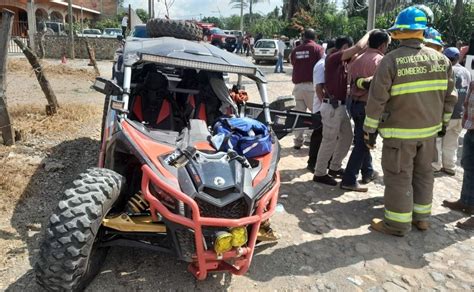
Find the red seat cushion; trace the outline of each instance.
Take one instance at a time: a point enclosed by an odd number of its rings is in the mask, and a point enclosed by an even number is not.
[[[142,100],[141,96],[136,96],[134,102],[133,101],[133,106],[132,111],[136,117],[140,122],[143,122],[142,104]]]
[[[171,106],[169,101],[164,99],[159,113],[157,118],[156,123],[158,125],[171,116]]]

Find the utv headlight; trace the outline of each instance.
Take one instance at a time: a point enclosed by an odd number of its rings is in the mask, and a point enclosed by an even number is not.
[[[235,247],[240,247],[246,244],[248,240],[248,238],[247,229],[244,227],[234,227],[236,228],[232,228],[230,231],[232,235],[232,246]]]
[[[214,246],[214,249],[217,254],[221,254],[231,250],[232,248],[233,237],[231,233],[223,231],[217,233],[217,235]]]

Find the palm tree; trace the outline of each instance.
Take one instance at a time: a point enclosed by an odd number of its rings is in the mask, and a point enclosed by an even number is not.
[[[269,0],[230,0],[229,4],[232,5],[232,8],[236,8],[240,9],[242,4],[243,4],[244,9],[247,8],[249,9],[250,22],[252,22],[253,17],[253,6],[256,4],[264,2],[269,2]]]
[[[326,0],[283,0],[283,15],[285,15],[286,19],[290,21],[293,17],[295,13],[302,9],[309,11],[314,3],[314,5],[318,5],[322,4],[319,2],[321,2],[325,3],[329,1]]]

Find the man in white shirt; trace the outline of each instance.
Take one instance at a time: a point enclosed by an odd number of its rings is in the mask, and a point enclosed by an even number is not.
[[[250,34],[249,41],[249,45],[246,56],[248,57],[249,56],[253,53],[254,44],[255,42],[255,38],[251,35]]]
[[[278,59],[275,68],[274,73],[285,73],[285,71],[283,71],[284,53],[285,49],[286,49],[286,45],[284,41],[285,40],[285,36],[281,36],[277,43],[277,51]]]
[[[128,15],[126,12],[122,19],[121,24],[122,30],[122,34],[124,38],[126,37],[126,33],[128,26]]]
[[[324,92],[325,74],[325,60],[326,56],[331,54],[334,50],[335,44],[335,40],[329,40],[327,44],[326,50],[326,54],[316,63],[313,69],[313,85],[315,88],[315,97],[313,100],[313,107],[312,111],[313,115],[313,131],[311,137],[309,152],[309,158],[307,164],[307,169],[312,172],[314,172],[317,159],[317,157],[322,139],[322,121],[320,111],[322,100],[325,96]]]

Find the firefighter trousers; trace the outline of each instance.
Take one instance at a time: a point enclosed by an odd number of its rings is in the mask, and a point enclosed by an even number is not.
[[[405,234],[411,230],[412,221],[424,221],[428,219],[431,214],[431,208],[433,193],[434,176],[431,165],[436,155],[436,142],[434,137],[429,139],[420,141],[412,140],[384,139],[382,153],[382,166],[384,174],[384,182],[385,186],[384,199],[385,206],[384,215],[384,223],[387,228],[398,233]]]

